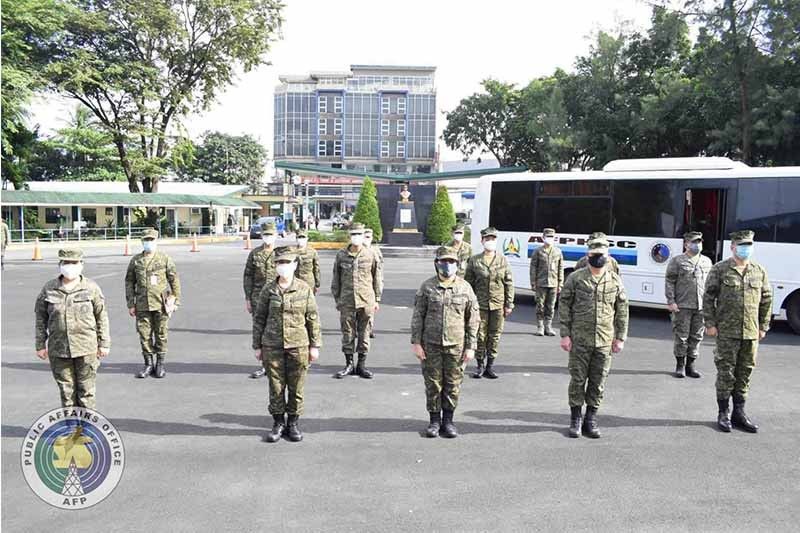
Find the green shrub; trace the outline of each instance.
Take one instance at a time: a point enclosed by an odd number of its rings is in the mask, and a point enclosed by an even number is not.
[[[455,212],[449,198],[446,186],[440,186],[437,191],[436,198],[431,208],[428,219],[426,236],[429,242],[435,244],[444,244],[450,241],[452,236],[452,229],[456,222]]]
[[[365,177],[353,219],[353,222],[359,222],[373,230],[373,241],[377,243],[381,241],[382,237],[382,230],[378,203],[377,198],[377,190],[374,183],[369,177]]]
[[[308,231],[309,241],[314,242],[340,242],[344,243],[349,241],[349,234],[347,231],[337,230],[331,233],[324,233],[314,230]]]

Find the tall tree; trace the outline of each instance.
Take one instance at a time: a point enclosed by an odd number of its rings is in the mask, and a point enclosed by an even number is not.
[[[429,242],[435,244],[444,244],[451,239],[452,229],[456,222],[455,213],[451,202],[449,198],[448,189],[444,186],[439,186],[428,217],[426,235]]]
[[[266,62],[266,56],[281,27],[283,4],[278,0],[65,0],[66,23],[64,30],[43,46],[50,54],[51,61],[45,73],[51,88],[78,100],[91,110],[111,135],[131,192],[148,192],[157,192],[159,180],[170,164],[170,149],[181,133],[180,120],[191,112],[209,108],[218,93],[234,82],[238,70],[248,71]]]
[[[212,182],[227,184],[248,184],[252,192],[258,192],[265,170],[267,158],[267,151],[265,147],[250,135],[235,136],[219,132],[206,132],[200,145],[194,147],[193,156],[189,164],[178,170],[179,176],[185,180]]]
[[[373,237],[375,242],[380,242],[382,238],[382,228],[380,220],[380,216],[379,205],[377,199],[377,190],[375,184],[369,177],[365,177],[360,193],[353,218],[353,222],[363,223],[368,228],[373,229]]]

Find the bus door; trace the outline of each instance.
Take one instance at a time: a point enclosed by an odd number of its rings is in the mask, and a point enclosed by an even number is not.
[[[726,189],[691,188],[685,190],[684,221],[683,227],[690,231],[697,231],[702,232],[704,240],[702,253],[707,256],[715,263],[722,258],[724,235],[724,229],[726,198]]]

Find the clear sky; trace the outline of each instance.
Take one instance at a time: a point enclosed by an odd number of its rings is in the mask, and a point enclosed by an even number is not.
[[[280,74],[305,74],[313,70],[347,70],[351,64],[398,64],[435,66],[438,96],[437,137],[445,127],[444,112],[452,110],[462,98],[478,91],[481,80],[490,77],[523,85],[535,77],[552,73],[555,68],[571,69],[576,56],[588,52],[591,34],[600,29],[612,29],[627,20],[640,29],[649,26],[650,8],[643,0],[428,0],[387,1],[383,0],[287,0],[283,38],[275,44],[269,55],[271,63],[240,77],[235,85],[219,96],[217,104],[204,114],[193,116],[185,122],[189,133],[194,139],[207,130],[217,130],[232,134],[249,133],[258,138],[272,154],[273,90]],[[74,105],[51,97],[37,102],[32,119],[47,133],[62,126]],[[461,159],[461,155],[448,150],[439,138],[438,143],[443,160]]]

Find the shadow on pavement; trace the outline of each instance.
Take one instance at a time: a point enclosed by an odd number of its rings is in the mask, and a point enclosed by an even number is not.
[[[466,411],[462,415],[484,420],[516,420],[521,422],[541,424],[551,424],[558,425],[560,430],[569,423],[570,412],[566,409],[563,414],[527,411],[502,411],[498,412],[488,411]],[[624,417],[613,415],[604,415],[601,410],[598,415],[598,422],[601,428],[606,427],[705,427],[717,430],[715,421],[701,421],[681,419],[652,419]]]

